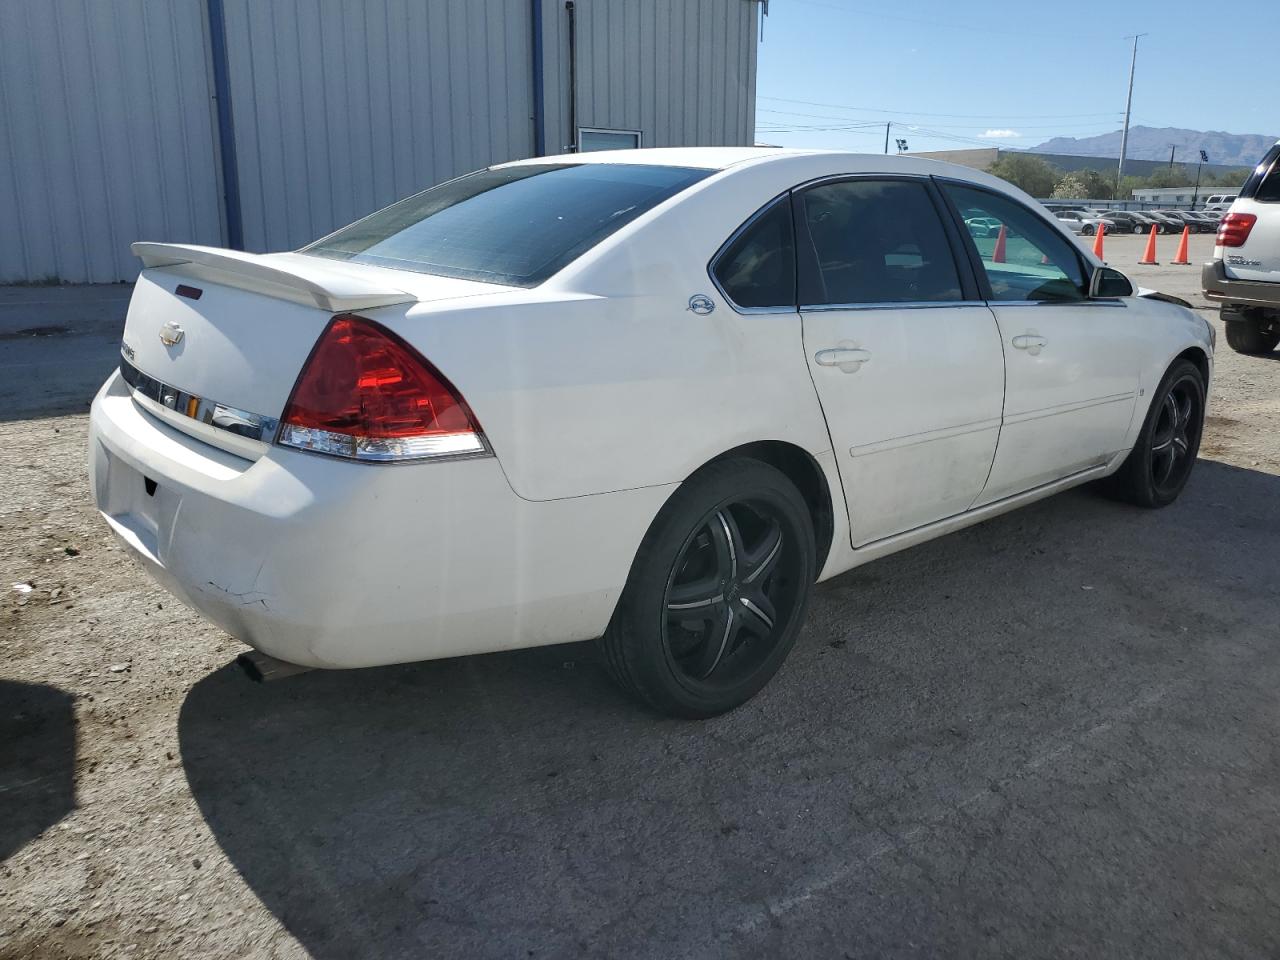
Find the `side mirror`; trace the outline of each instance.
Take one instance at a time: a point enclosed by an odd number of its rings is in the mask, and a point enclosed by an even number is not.
[[[1096,269],[1091,276],[1089,291],[1089,299],[1109,299],[1132,296],[1134,292],[1133,283],[1122,273],[1109,267],[1103,266]]]

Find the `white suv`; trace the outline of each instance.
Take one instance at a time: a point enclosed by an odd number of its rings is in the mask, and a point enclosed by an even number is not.
[[[1207,299],[1220,303],[1228,344],[1239,353],[1270,353],[1280,342],[1280,146],[1280,141],[1271,148],[1246,182],[1219,227],[1212,261],[1204,265],[1201,282]]]

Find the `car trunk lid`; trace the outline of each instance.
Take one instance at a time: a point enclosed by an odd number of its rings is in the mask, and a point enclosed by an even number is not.
[[[481,282],[418,274],[291,253],[261,255],[185,245],[138,243],[133,248],[146,267],[136,283],[126,319],[121,364],[138,404],[176,429],[240,456],[255,458],[266,450],[298,375],[321,333],[335,314],[357,312],[371,318],[402,315],[414,303],[501,292],[508,288]]]

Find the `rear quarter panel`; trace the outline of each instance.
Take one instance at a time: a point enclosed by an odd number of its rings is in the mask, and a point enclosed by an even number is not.
[[[392,323],[454,382],[474,410],[518,495],[533,500],[559,499],[682,481],[706,461],[740,444],[763,440],[787,440],[816,455],[831,448],[825,423],[805,362],[799,314],[739,314],[714,289],[706,265],[737,226],[789,185],[793,175],[765,169],[735,173],[731,183],[718,175],[637,220],[539,288],[457,307],[421,304]],[[710,295],[716,306],[710,315],[696,315],[687,307],[694,294]]]

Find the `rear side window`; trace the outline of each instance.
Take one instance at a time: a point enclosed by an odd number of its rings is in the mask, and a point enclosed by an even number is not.
[[[796,303],[794,232],[789,195],[775,201],[752,220],[727,247],[715,262],[713,273],[726,297],[740,308],[763,308],[794,307]]]
[[[1087,287],[1081,262],[1069,240],[1022,204],[997,194],[948,182],[944,187],[965,220],[996,301],[1064,301],[1085,299]],[[983,225],[982,230],[974,229],[975,222]]]
[[[481,171],[443,184],[392,205],[303,249],[307,254],[438,275],[531,287],[545,280],[600,241],[655,206],[711,174],[709,170],[655,165],[586,163],[531,165]]]
[[[910,181],[856,180],[823,184],[800,193],[800,208],[814,262],[801,278],[800,303],[808,305],[823,305],[958,301],[963,298],[958,272],[940,218],[924,184]]]
[[[1280,202],[1280,144],[1273,146],[1246,181],[1240,192],[1241,197],[1262,202]]]

